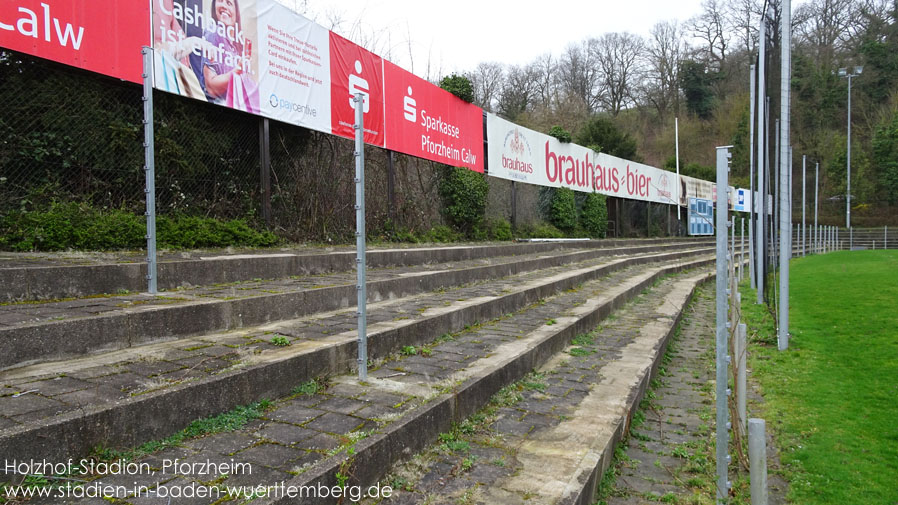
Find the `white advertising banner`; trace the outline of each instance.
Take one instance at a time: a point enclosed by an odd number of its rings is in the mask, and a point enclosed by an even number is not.
[[[561,184],[549,180],[544,169],[544,159],[540,160],[540,155],[545,156],[542,151],[545,140],[550,137],[520,126],[488,112],[487,116],[488,166],[488,172],[490,176],[544,186],[557,187]]]
[[[152,0],[155,79],[154,84],[157,89],[329,133],[331,129],[331,73],[329,41],[331,32],[272,0],[236,0],[229,2],[217,2],[213,0]]]
[[[491,114],[487,114],[488,158],[488,172],[491,176],[549,187],[564,187],[583,192],[597,192],[610,196],[669,204],[674,204],[675,175],[656,168],[600,153],[572,143],[562,143],[553,137],[522,127]]]
[[[716,184],[712,182],[687,176],[681,176],[681,205],[685,206],[689,198],[697,198],[716,202]]]
[[[598,192],[611,196],[674,205],[676,196],[676,174],[658,168],[600,153],[595,168],[595,187]]]
[[[285,122],[329,133],[331,129],[331,76],[329,46],[330,31],[275,2],[261,2],[258,23],[260,46],[260,69],[261,111],[262,115]]]

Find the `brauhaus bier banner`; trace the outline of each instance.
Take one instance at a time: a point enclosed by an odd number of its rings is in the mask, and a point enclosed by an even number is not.
[[[676,175],[653,167],[608,155],[571,143],[563,143],[552,137],[525,128],[488,113],[487,119],[489,170],[491,176],[545,186],[570,188],[577,191],[596,192],[611,196],[669,204],[673,204],[676,197]]]

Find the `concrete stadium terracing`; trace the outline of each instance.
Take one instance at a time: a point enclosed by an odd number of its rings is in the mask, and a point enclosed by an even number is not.
[[[417,452],[483,406],[501,388],[551,360],[577,335],[589,332],[618,307],[661,282],[664,311],[646,314],[645,327],[633,329],[645,341],[637,347],[621,341],[616,355],[630,366],[614,365],[617,387],[605,391],[618,407],[583,423],[601,422],[605,440],[589,442],[589,456],[573,466],[580,476],[555,497],[546,490],[545,502],[586,503],[640,395],[693,288],[708,277],[713,259],[709,241],[655,240],[386,250],[369,254],[369,348],[373,366],[368,383],[359,384],[350,374],[355,364],[355,289],[350,252],[233,257],[170,262],[190,275],[166,285],[171,290],[156,297],[140,294],[92,297],[121,281],[59,283],[81,298],[0,306],[0,332],[4,347],[0,376],[0,452],[6,459],[58,461],[87,456],[97,447],[126,448],[171,435],[193,421],[266,398],[276,400],[274,408],[238,431],[204,437],[144,458],[153,468],[175,458],[185,461],[246,460],[258,469],[254,477],[231,476],[225,483],[263,484],[269,482],[342,484],[376,482],[391,466]],[[44,258],[37,266],[16,265],[0,277],[28,279],[29,287],[10,298],[58,296],[51,288],[38,288],[41,268],[89,280],[95,268],[118,273],[99,276],[108,279],[131,276],[135,265],[54,265]],[[298,384],[327,377],[331,387],[314,395],[290,395]],[[175,485],[210,480],[159,470]],[[402,355],[409,346],[427,346],[428,355]],[[586,397],[593,388],[583,379]]]

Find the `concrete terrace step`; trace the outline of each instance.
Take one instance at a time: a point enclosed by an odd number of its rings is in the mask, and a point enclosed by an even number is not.
[[[146,291],[146,253],[0,253],[0,302],[55,299],[117,293]],[[173,290],[179,287],[215,284],[352,270],[355,264],[355,250],[347,247],[323,248],[301,247],[270,250],[168,252],[158,256],[157,281],[159,290]],[[392,267],[542,253],[564,250],[626,247],[703,241],[703,239],[676,238],[672,239],[611,239],[580,242],[529,243],[396,248],[373,248],[367,252],[369,268]]]
[[[401,482],[405,488],[389,499],[362,501],[364,505],[388,505],[409,503],[532,504],[567,504],[590,505],[595,503],[598,484],[611,461],[615,447],[629,428],[629,424],[653,376],[657,373],[669,339],[673,335],[698,282],[711,278],[710,274],[668,279],[623,309],[564,352],[556,355],[518,387],[492,399],[487,409],[468,421],[466,430],[455,431],[455,445],[431,445],[413,461],[394,467],[385,483]],[[684,439],[679,425],[669,424],[666,440]],[[672,409],[668,416],[684,415],[686,410]],[[701,422],[696,415],[687,420],[695,427]],[[713,336],[713,316],[706,331]],[[625,503],[649,503],[644,499]]]
[[[315,377],[330,375],[351,368],[355,360],[355,334],[339,324],[354,325],[354,310],[254,329],[249,336],[232,333],[150,350],[142,356],[136,354],[70,362],[5,372],[0,376],[9,394],[0,399],[1,422],[6,425],[0,433],[0,452],[10,458],[63,458],[76,454],[85,454],[97,445],[128,446],[167,435],[197,419],[266,397],[276,398],[288,395],[294,386]],[[651,279],[665,272],[708,263],[710,259],[697,250],[609,260],[572,270],[567,266],[555,267],[554,271],[533,272],[417,298],[401,308],[392,300],[371,308],[373,316],[382,310],[382,322],[369,325],[369,349],[373,358],[382,358],[406,345],[421,345],[442,334],[509,313],[556,293],[586,282],[605,282],[606,289],[615,291],[624,278],[641,275]],[[252,346],[266,330],[292,336],[293,345],[282,348],[269,347],[260,354],[238,349],[239,345]],[[121,394],[130,388],[137,395]],[[32,392],[13,398],[12,393]],[[615,304],[624,300],[611,297]]]
[[[179,290],[158,296],[140,294],[39,303],[19,303],[0,306],[0,339],[6,352],[0,354],[0,370],[42,361],[61,359],[112,349],[119,349],[164,340],[267,323],[356,305],[355,275],[352,271],[227,285],[206,286]],[[374,302],[482,280],[608,256],[694,248],[695,242],[683,241],[677,243],[580,250],[561,250],[517,256],[508,256],[397,268],[370,269],[368,276],[368,301]]]
[[[155,493],[193,486],[215,487],[219,493],[190,503],[243,503],[223,497],[228,486],[285,485],[279,489],[337,485],[347,476],[350,484],[372,485],[396,463],[409,458],[486,404],[493,394],[539,366],[569,367],[553,375],[547,393],[565,393],[559,407],[571,409],[601,397],[612,406],[607,413],[597,404],[583,415],[626,422],[627,414],[624,404],[635,403],[694,285],[708,278],[710,269],[665,279],[667,275],[705,262],[674,263],[647,270],[631,269],[614,273],[521,310],[432,343],[430,352],[383,363],[366,384],[347,376],[335,378],[325,392],[282,400],[261,419],[239,430],[187,441],[134,461],[148,470],[136,475],[111,475],[97,480],[108,486],[121,486],[117,495],[120,504],[164,503]],[[630,332],[600,343],[600,349],[582,357],[569,357],[562,366],[557,357],[574,336],[589,332],[610,313],[641,293],[645,294],[619,318]],[[552,410],[536,413],[537,397],[515,406],[533,419],[519,420],[520,412],[498,423],[527,434],[550,424]],[[243,470],[217,480],[187,468],[172,469],[175,459],[182,463],[245,464]],[[470,472],[504,478],[512,473],[488,468],[492,459],[485,451]],[[558,438],[551,453],[576,452],[581,439]],[[296,499],[268,496],[253,503],[297,503]],[[301,503],[338,503],[337,498],[302,498]],[[129,495],[135,481],[149,488],[139,496]],[[420,495],[383,503],[423,503]],[[576,471],[567,475],[573,483],[590,476]],[[539,461],[548,472],[557,461]],[[522,501],[489,500],[476,503],[518,503]],[[57,501],[52,503],[95,503],[88,500]],[[577,433],[585,438],[596,433],[580,429]],[[596,461],[590,447],[584,460]],[[454,463],[440,469],[453,474]],[[456,503],[452,499],[427,503]],[[599,380],[598,392],[589,385]],[[570,419],[582,422],[581,415]]]

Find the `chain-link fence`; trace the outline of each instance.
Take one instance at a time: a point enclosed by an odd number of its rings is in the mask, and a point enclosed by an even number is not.
[[[27,210],[55,201],[76,201],[99,209],[114,208],[142,213],[144,208],[144,162],[141,88],[136,85],[12,53],[5,53],[0,65],[0,100],[4,105],[0,117],[0,163],[3,178],[0,187],[0,211]],[[157,208],[160,214],[183,214],[234,218],[255,216],[259,200],[259,145],[255,117],[157,92],[155,98]]]
[[[269,130],[270,172],[261,171],[260,117],[156,91],[154,97],[157,215],[183,215],[246,220],[260,228],[267,225],[287,240],[346,241],[354,231],[353,142],[271,120]],[[55,202],[76,202],[94,210],[117,209],[140,214],[145,210],[142,88],[136,85],[4,50],[0,55],[0,99],[5,105],[0,111],[0,213],[39,210]],[[377,230],[389,224],[421,232],[440,222],[438,186],[439,167],[434,163],[394,154],[390,164],[386,150],[367,148],[367,192],[369,229]]]
[[[355,232],[353,141],[270,120],[267,136],[263,136],[261,117],[156,91],[154,97],[157,214],[161,216],[202,216],[225,220],[242,218],[257,228],[267,227],[289,241],[348,242]],[[120,210],[142,216],[145,210],[142,88],[137,85],[5,50],[0,52],[0,179],[0,214],[46,209],[52,203],[76,202],[85,211]],[[366,150],[366,202],[369,234],[376,237],[382,230],[406,230],[420,235],[442,222],[439,186],[443,165],[368,146]],[[545,220],[546,188],[491,178],[486,218],[509,221],[521,228]],[[609,231],[616,236],[667,236],[666,206],[622,200]],[[261,158],[267,137],[270,169],[263,170]]]

